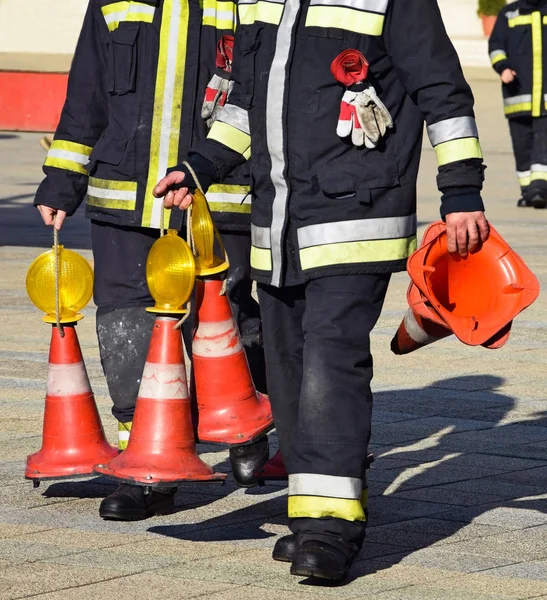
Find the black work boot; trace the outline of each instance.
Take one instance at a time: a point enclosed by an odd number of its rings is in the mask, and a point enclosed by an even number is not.
[[[103,500],[100,505],[99,514],[103,519],[108,520],[130,521],[141,520],[154,516],[168,514],[174,510],[174,497],[176,492],[176,488],[159,492],[156,490],[147,491],[145,487],[136,485],[126,484],[121,484],[117,490]]]
[[[258,483],[257,479],[253,474],[254,471],[260,470],[269,458],[269,445],[267,436],[265,435],[252,443],[239,446],[234,446],[230,447],[229,452],[230,462],[234,478],[238,485],[247,488],[254,487]]]
[[[521,197],[517,202],[517,207],[533,207],[532,202],[529,198]]]
[[[330,580],[333,581],[340,581],[347,576],[352,563],[355,557],[356,553],[348,550],[345,552],[341,549],[330,544],[324,541],[314,540],[306,540],[299,544],[292,558],[291,574],[305,577]]]
[[[297,534],[289,534],[278,539],[275,544],[272,554],[272,558],[277,561],[284,562],[291,562],[295,553],[297,544]]]
[[[535,209],[543,209],[547,208],[547,198],[543,193],[537,192],[536,192],[531,199],[531,203]]]

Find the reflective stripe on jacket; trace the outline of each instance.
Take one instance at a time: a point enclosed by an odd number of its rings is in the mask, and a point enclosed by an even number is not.
[[[68,91],[60,122],[44,165],[45,179],[39,187],[35,202],[74,213],[87,194],[86,215],[93,219],[129,226],[159,228],[162,200],[153,198],[152,189],[169,167],[176,165],[185,158],[192,143],[206,136],[207,127],[200,113],[207,84],[216,71],[216,48],[221,36],[234,33],[236,21],[236,5],[232,1],[210,0],[157,0],[110,2],[106,0],[90,0],[70,73]],[[250,207],[248,167],[241,167],[211,191],[211,204],[218,226],[227,229],[249,229]],[[165,212],[165,227],[181,228],[183,212]]]
[[[439,164],[438,189],[470,186],[481,189],[483,176],[482,156],[474,117],[472,94],[463,76],[456,53],[445,32],[437,3],[431,0],[340,0],[335,4],[327,0],[240,0],[238,5],[240,24],[237,30],[233,72],[234,90],[205,142],[193,148],[216,164],[219,177],[244,160],[252,142],[252,271],[256,280],[276,286],[289,285],[323,275],[404,270],[408,256],[416,248],[416,184],[424,121]],[[336,128],[344,87],[334,80],[329,68],[334,58],[347,47],[360,50],[370,62],[369,78],[393,117],[395,126],[376,149],[358,148],[337,136]]]
[[[489,41],[490,60],[494,69],[500,74],[507,68],[516,71],[517,75],[512,84],[502,84],[505,115],[509,118],[523,116],[539,117],[547,114],[547,90],[545,84],[544,64],[547,59],[547,4],[533,9],[524,2],[512,2],[501,10]]]

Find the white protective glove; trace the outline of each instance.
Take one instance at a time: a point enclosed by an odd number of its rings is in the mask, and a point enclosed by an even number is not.
[[[342,139],[351,135],[352,143],[356,146],[365,146],[370,149],[376,148],[380,140],[385,134],[388,129],[393,127],[393,120],[388,110],[378,96],[373,86],[366,84],[366,88],[359,92],[346,90],[341,101],[340,113],[337,128],[337,133]]]
[[[218,113],[225,104],[228,96],[233,86],[233,81],[221,77],[215,73],[207,86],[201,112],[202,118],[206,120],[207,126],[210,128],[215,120]]]

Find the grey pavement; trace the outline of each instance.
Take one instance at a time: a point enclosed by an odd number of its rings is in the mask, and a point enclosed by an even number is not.
[[[34,597],[45,600],[209,598],[213,599],[276,600],[314,598],[374,598],[380,600],[489,600],[547,598],[547,306],[544,296],[516,319],[508,345],[496,351],[468,347],[450,338],[402,358],[391,355],[388,345],[406,310],[407,274],[396,275],[372,341],[375,358],[375,421],[371,446],[377,458],[370,473],[371,494],[369,535],[347,585],[321,588],[289,575],[287,565],[271,561],[270,552],[277,536],[286,533],[286,495],[282,484],[244,491],[229,478],[227,484],[186,484],[177,492],[177,513],[137,523],[106,523],[97,516],[100,500],[114,489],[112,483],[100,477],[44,483],[36,490],[23,477],[26,455],[39,449],[50,331],[24,293],[25,274],[31,260],[51,244],[51,232],[44,228],[31,204],[44,156],[37,134],[0,134],[0,466],[0,600]],[[471,71],[471,81],[476,97],[479,129],[488,170],[484,195],[489,219],[535,272],[544,288],[547,281],[547,211],[515,208],[518,193],[507,127],[502,114],[498,85],[489,72]],[[115,429],[94,335],[93,306],[89,306],[77,331],[108,438],[115,440]],[[419,219],[421,230],[438,216],[439,196],[435,186],[435,153],[424,145],[419,188]],[[68,221],[60,239],[90,258],[88,224],[80,213]],[[201,448],[203,460],[227,473],[227,452],[214,446]]]

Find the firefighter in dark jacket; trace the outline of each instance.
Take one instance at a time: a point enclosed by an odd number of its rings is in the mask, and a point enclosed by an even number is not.
[[[504,7],[499,14],[489,42],[490,57],[493,68],[500,76],[502,84],[504,111],[509,123],[515,158],[518,181],[521,188],[521,197],[516,204],[521,207],[533,206],[538,209],[547,207],[547,90],[544,63],[547,58],[547,0],[519,0]]]
[[[188,159],[202,185],[208,186],[242,163],[252,143],[252,275],[258,283],[270,395],[282,454],[289,474],[288,513],[292,534],[278,539],[272,557],[292,563],[291,574],[336,580],[345,577],[364,540],[367,514],[366,457],[371,425],[372,397],[371,392],[372,364],[369,335],[379,317],[391,274],[405,269],[407,259],[416,247],[416,185],[424,121],[438,160],[438,186],[442,194],[441,214],[447,223],[450,250],[465,255],[489,236],[481,195],[484,169],[473,110],[473,97],[444,28],[436,0],[369,0],[359,3],[349,0],[288,0],[284,2],[240,0],[234,59],[234,91],[209,132],[208,139],[193,148]],[[188,207],[195,183],[183,164],[160,181],[154,192],[169,206]]]
[[[145,269],[148,252],[159,234],[163,201],[155,199],[151,191],[166,168],[180,161],[192,143],[206,135],[211,120],[228,93],[236,15],[234,2],[219,0],[147,0],[143,2],[90,0],[71,69],[65,106],[44,166],[45,177],[34,198],[45,222],[60,230],[64,217],[72,215],[86,198],[86,216],[91,219],[92,246],[95,264],[94,300],[97,306],[97,331],[102,364],[113,403],[113,413],[119,422],[119,449],[126,447],[154,318],[145,308],[154,304],[147,287]],[[256,301],[251,297],[250,260],[250,204],[248,171],[244,166],[209,189],[208,200],[221,230],[231,264],[226,287],[241,331],[257,387],[264,388],[260,314]],[[101,503],[100,514],[105,518],[125,520],[143,518],[172,509],[175,489],[145,495],[142,487],[124,485]],[[229,449],[234,475],[240,484],[252,485],[252,472],[268,458],[268,444],[265,436],[253,444]],[[182,229],[182,213],[165,211],[164,228]]]

